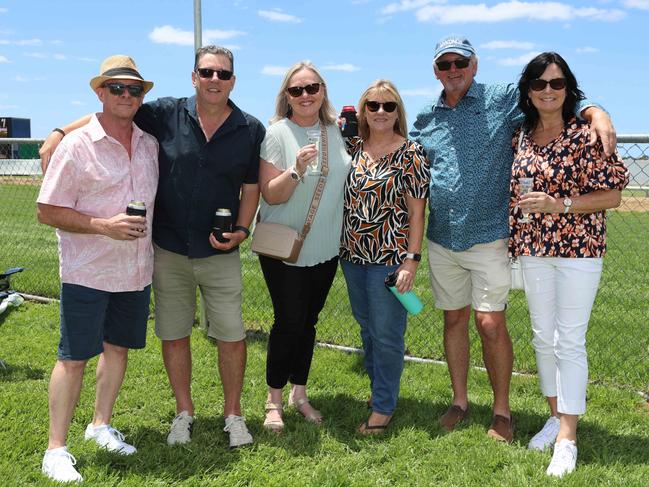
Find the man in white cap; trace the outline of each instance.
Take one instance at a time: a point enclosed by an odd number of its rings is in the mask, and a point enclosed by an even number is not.
[[[431,175],[427,236],[431,283],[437,307],[444,310],[444,345],[453,391],[452,404],[440,419],[441,426],[450,432],[468,415],[467,381],[469,362],[469,339],[468,324],[473,306],[475,320],[482,342],[483,356],[494,394],[493,419],[487,435],[501,441],[512,442],[514,425],[509,405],[509,388],[513,364],[513,348],[506,326],[505,313],[510,285],[510,269],[507,251],[509,187],[513,157],[511,134],[524,118],[517,107],[518,91],[515,84],[482,84],[474,81],[477,71],[478,59],[474,48],[467,38],[450,35],[436,44],[433,65],[435,76],[444,85],[439,99],[419,112],[410,136],[425,148],[430,161]],[[599,136],[608,154],[615,150],[615,134],[608,114],[584,100],[578,104],[578,114],[590,121],[593,128],[591,143]]]
[[[85,440],[92,440],[105,449],[123,455],[135,454],[137,448],[125,442],[123,434],[110,425],[113,407],[124,378],[129,349],[144,348],[149,308],[153,266],[153,251],[151,235],[152,216],[158,179],[158,142],[133,124],[133,118],[153,83],[143,79],[131,57],[115,54],[102,63],[99,74],[89,82],[103,106],[102,112],[93,115],[87,125],[68,134],[53,154],[38,197],[38,220],[56,228],[59,244],[61,288],[60,323],[61,334],[57,359],[49,383],[49,404],[50,420],[48,448],[43,458],[42,472],[53,480],[64,482],[83,480],[75,467],[76,459],[67,451],[66,438],[80,394],[85,366],[90,358],[99,355],[96,373],[96,396],[94,417],[85,430]],[[147,217],[126,215],[127,206],[134,200],[142,202],[149,211]]]

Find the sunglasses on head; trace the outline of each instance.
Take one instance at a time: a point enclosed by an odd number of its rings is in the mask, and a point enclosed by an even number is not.
[[[463,69],[467,68],[471,60],[467,58],[459,58],[452,61],[436,61],[436,65],[439,71],[446,71],[450,70],[453,63],[457,69]]]
[[[319,92],[321,83],[314,83],[304,86],[299,86],[287,87],[287,91],[291,97],[298,97],[302,96],[303,92],[306,91],[308,95],[313,95]]]
[[[385,112],[390,113],[394,112],[397,107],[397,102],[391,101],[387,102],[367,101],[366,104],[367,109],[371,112],[377,112],[381,106]]]
[[[144,86],[137,84],[128,85],[121,83],[105,83],[103,86],[108,88],[110,93],[116,96],[121,96],[126,90],[133,97],[138,98],[142,96],[144,91]]]
[[[545,89],[548,83],[553,90],[560,90],[566,88],[566,78],[556,78],[551,80],[534,79],[529,82],[529,86],[531,90],[536,91],[541,91]]]
[[[197,68],[196,71],[200,78],[208,79],[212,79],[215,72],[218,79],[226,81],[231,79],[233,75],[233,71],[221,69],[203,68]]]

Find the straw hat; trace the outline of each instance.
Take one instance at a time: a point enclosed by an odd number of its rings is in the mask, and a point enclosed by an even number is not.
[[[102,63],[100,69],[100,75],[96,76],[90,80],[90,87],[95,90],[108,80],[113,79],[130,79],[143,82],[144,90],[145,94],[154,86],[153,82],[144,80],[138,71],[135,62],[131,57],[124,55],[114,55],[105,59]]]

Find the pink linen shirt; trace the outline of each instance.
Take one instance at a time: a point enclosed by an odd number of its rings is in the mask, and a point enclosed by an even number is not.
[[[56,230],[59,243],[60,277],[62,283],[76,284],[109,292],[140,291],[152,282],[153,262],[152,229],[153,211],[158,180],[158,144],[156,140],[133,124],[130,159],[125,148],[116,140],[106,134],[98,119],[94,114],[87,125],[68,134],[62,141],[53,155],[44,178],[37,201],[44,204],[70,208],[80,213],[94,217],[109,218],[124,212],[130,200],[144,201],[147,208],[147,237],[131,240],[117,240],[103,235],[68,232],[60,229]]]

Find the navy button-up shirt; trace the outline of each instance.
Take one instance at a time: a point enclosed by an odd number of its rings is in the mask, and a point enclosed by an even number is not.
[[[162,98],[144,104],[136,114],[135,121],[138,126],[153,135],[159,142],[159,164],[160,174],[153,221],[153,241],[166,250],[193,258],[206,257],[224,252],[213,248],[208,241],[215,211],[219,208],[230,208],[234,223],[238,217],[241,184],[256,184],[258,180],[259,156],[260,146],[265,134],[265,128],[257,119],[242,111],[233,102],[227,101],[233,111],[208,142],[198,122],[195,96],[188,98]]]
[[[523,116],[517,106],[519,93],[516,84],[482,84],[474,81],[465,95],[454,108],[444,104],[443,92],[435,104],[426,106],[418,115],[409,136],[424,147],[430,162],[431,177],[429,201],[429,215],[427,238],[453,251],[464,251],[477,244],[495,241],[509,236],[508,219],[509,188],[513,158],[512,133],[522,122]],[[578,105],[579,112],[591,104],[583,100]]]

